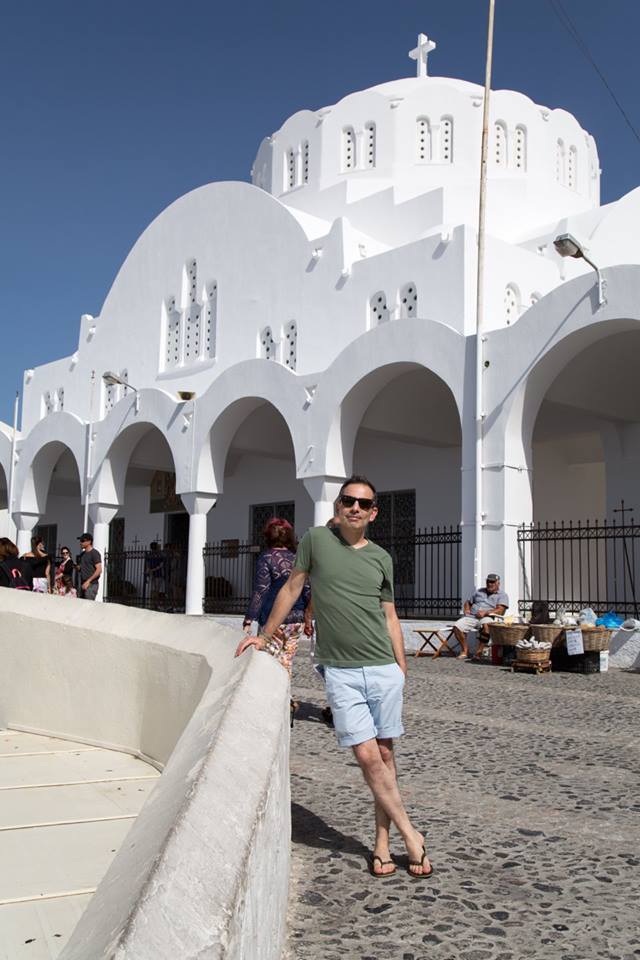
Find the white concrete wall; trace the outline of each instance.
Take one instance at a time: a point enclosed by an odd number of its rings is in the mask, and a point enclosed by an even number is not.
[[[288,684],[285,672],[271,658],[253,651],[239,660],[232,657],[238,636],[209,621],[164,615],[115,606],[29,595],[0,589],[0,724],[132,751],[167,766],[79,923],[60,960],[143,960],[194,960],[205,956],[230,960],[279,960],[284,939],[289,867],[290,809],[288,774]]]

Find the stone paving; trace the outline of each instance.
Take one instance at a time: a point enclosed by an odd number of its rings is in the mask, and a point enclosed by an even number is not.
[[[435,868],[431,880],[410,879],[400,843],[396,841],[398,872],[389,880],[373,880],[366,867],[373,832],[370,796],[350,752],[336,748],[333,731],[320,721],[323,687],[303,649],[296,658],[293,693],[303,703],[292,732],[291,769],[293,837],[287,960],[629,960],[640,957],[638,890],[640,859],[640,674],[618,671],[593,675],[562,674],[544,675],[514,674],[504,668],[449,659],[410,659],[405,699],[406,736],[396,745],[401,789],[414,823],[429,832],[428,849]]]

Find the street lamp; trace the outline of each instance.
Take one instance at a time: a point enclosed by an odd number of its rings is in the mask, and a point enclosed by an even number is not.
[[[135,395],[135,403],[134,408],[136,415],[139,411],[139,391],[120,376],[111,371],[106,371],[102,376],[103,381],[109,386],[120,385],[125,387],[125,389],[131,389]]]
[[[606,281],[602,278],[600,270],[586,254],[585,250],[572,234],[567,233],[557,236],[553,242],[557,253],[562,257],[570,257],[576,259],[584,259],[586,263],[594,269],[597,275],[598,293],[598,306],[601,307],[606,303]]]

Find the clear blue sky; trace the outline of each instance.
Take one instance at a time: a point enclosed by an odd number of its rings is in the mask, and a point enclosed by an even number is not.
[[[352,91],[412,73],[415,68],[406,55],[421,30],[437,41],[438,49],[430,56],[430,73],[483,82],[486,22],[486,0],[326,0],[322,2],[189,0],[179,5],[165,0],[22,0],[22,4],[3,4],[0,79],[2,94],[1,318],[4,347],[0,353],[0,419],[11,422],[14,391],[21,386],[23,369],[70,354],[76,349],[80,313],[98,315],[113,278],[136,238],[159,212],[181,194],[212,180],[247,179],[259,142],[296,110],[330,104]],[[596,74],[560,24],[548,0],[497,0],[493,88],[519,89],[541,104],[568,109],[597,140],[603,172],[603,203],[615,199],[640,183],[640,146],[626,126]],[[566,8],[633,121],[640,128],[638,37],[640,33],[640,3],[623,0],[562,0]]]

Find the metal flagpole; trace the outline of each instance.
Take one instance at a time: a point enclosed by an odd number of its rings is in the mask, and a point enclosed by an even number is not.
[[[8,504],[9,522],[13,522],[12,517],[14,493],[14,481],[16,461],[17,431],[20,394],[16,391],[14,406],[13,426],[11,450],[10,475],[9,478]],[[14,523],[14,540],[17,536],[17,525]]]
[[[484,284],[485,230],[488,141],[489,137],[489,109],[491,81],[495,0],[489,0],[488,22],[482,135],[477,253],[476,341],[476,408],[475,412],[476,430],[475,457],[475,532],[474,577],[476,586],[480,585],[482,578],[483,553],[482,549],[483,523],[483,402],[482,379],[484,368],[483,344]]]

